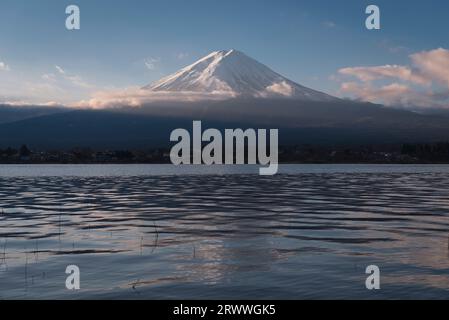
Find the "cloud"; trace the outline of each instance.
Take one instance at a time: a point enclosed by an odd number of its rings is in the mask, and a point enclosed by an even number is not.
[[[57,104],[53,101],[59,101],[59,105],[63,104],[60,97],[70,98],[70,93],[66,91],[55,83],[44,81],[41,79],[26,79],[22,77],[17,77],[16,75],[12,75],[7,79],[1,79],[2,86],[0,86],[0,103],[15,105],[46,105]]]
[[[337,26],[335,22],[331,21],[325,21],[324,23],[323,21],[323,26],[329,28],[335,28]]]
[[[92,87],[92,86],[83,80],[81,76],[70,74],[66,72],[63,68],[57,65],[55,65],[55,67],[57,71],[62,77],[64,79],[74,85],[78,87],[84,88],[88,88]],[[42,77],[43,79],[53,81],[55,80],[55,75],[53,74],[44,74]]]
[[[392,44],[389,40],[383,39],[385,40],[380,41],[378,44],[379,47],[387,51],[392,54],[408,54],[412,53],[411,49],[405,46]]]
[[[10,71],[10,70],[9,66],[5,63],[1,61],[0,62],[0,71]]]
[[[141,107],[160,102],[164,103],[177,102],[184,103],[202,101],[217,101],[235,98],[239,95],[234,92],[227,86],[223,86],[211,92],[185,91],[173,91],[155,90],[144,88],[134,86],[134,87],[112,89],[95,92],[90,99],[81,101],[72,106],[100,109],[109,108],[116,108],[125,106],[132,107]],[[294,89],[286,80],[269,86],[263,91],[255,95],[255,97],[269,97],[278,96],[291,97],[294,93]]]
[[[216,91],[212,93],[206,93],[186,91],[177,92],[161,91],[154,91],[137,87],[130,87],[122,89],[115,89],[100,91],[93,94],[91,99],[82,101],[75,104],[75,106],[93,108],[98,109],[120,107],[126,106],[133,107],[141,107],[147,104],[158,102],[190,102],[208,100],[221,100],[234,97],[234,95],[228,91]]]
[[[404,81],[408,81],[417,84],[426,86],[431,85],[431,79],[424,76],[416,73],[411,69],[409,67],[397,65],[383,65],[385,66],[367,67],[353,67],[340,69],[339,73],[343,75],[352,76],[356,77],[360,80],[364,82],[368,82],[381,79],[388,78],[396,78]]]
[[[394,83],[387,85],[379,87],[365,86],[367,85],[363,84],[352,82],[346,82],[341,84],[341,90],[345,92],[354,94],[355,96],[359,97],[363,100],[374,101],[378,99],[386,100],[393,104],[403,104],[412,91],[408,86],[398,83]]]
[[[419,53],[413,54],[410,56],[413,62],[423,75],[434,81],[438,82],[449,87],[449,50],[440,48],[435,50],[429,51],[424,51]]]
[[[176,57],[178,60],[182,60],[188,57],[190,55],[187,53],[182,52],[177,54],[176,53]]]
[[[50,81],[52,82],[56,81],[56,75],[52,73],[47,73],[49,74],[43,74],[41,77],[42,79],[46,81]]]
[[[55,65],[55,67],[60,74],[65,75],[66,73],[64,69],[57,65]]]
[[[150,57],[146,59],[145,58],[144,63],[145,67],[149,70],[155,70],[157,66],[160,61],[160,58],[154,58]]]
[[[93,91],[98,89],[85,81],[80,76],[72,74],[60,66],[54,66],[54,72],[47,72],[39,75],[29,74],[22,72],[0,72],[0,103],[31,105],[62,105],[75,102],[90,96]]]
[[[80,76],[74,75],[72,76],[68,76],[67,75],[66,80],[70,81],[73,85],[84,88],[88,88],[92,87],[92,86],[83,80]]]
[[[449,107],[449,90],[441,91],[434,91],[430,90],[426,91],[417,91],[410,87],[404,84],[394,83],[378,87],[370,86],[363,84],[352,82],[346,82],[341,85],[341,92],[349,93],[357,97],[363,101],[378,101],[388,105],[410,107],[424,107],[445,108]]]
[[[63,107],[63,104],[59,103],[55,101],[39,102],[31,102],[27,100],[22,100],[13,99],[9,100],[2,100],[2,102],[1,103],[9,106],[18,107],[30,106],[37,107],[35,106],[48,107]]]
[[[273,84],[273,85],[267,87],[266,90],[268,93],[272,93],[277,94],[288,97],[292,96],[293,92],[293,90],[292,86],[287,83],[286,81],[281,81],[283,82]]]
[[[387,105],[440,108],[449,108],[449,50],[441,48],[433,50],[424,51],[410,55],[411,65],[389,65],[366,67],[351,67],[343,68],[338,71],[341,76],[346,77],[353,77],[360,81],[357,82],[349,82],[345,80],[341,83],[340,91],[344,94],[350,94],[351,96],[361,100],[382,103]],[[343,81],[337,77],[332,77],[334,80]],[[390,79],[394,82],[387,83]]]

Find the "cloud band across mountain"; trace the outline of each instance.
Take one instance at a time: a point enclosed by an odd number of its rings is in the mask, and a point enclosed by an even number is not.
[[[235,97],[232,93],[224,91],[222,92],[216,91],[211,93],[207,93],[188,91],[173,92],[167,91],[152,91],[138,87],[130,87],[122,89],[116,89],[96,92],[91,99],[82,101],[73,105],[77,107],[83,107],[99,109],[110,108],[117,108],[125,106],[132,107],[140,107],[148,104],[162,102],[177,102],[175,101],[192,102],[207,100],[213,101],[216,100],[223,100],[230,99]]]

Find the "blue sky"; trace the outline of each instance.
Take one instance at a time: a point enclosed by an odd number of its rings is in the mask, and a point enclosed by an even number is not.
[[[0,98],[14,100],[44,99],[47,91],[49,100],[70,101],[86,97],[96,90],[120,87],[145,85],[186,65],[215,50],[236,48],[298,83],[333,94],[344,95],[340,91],[341,83],[335,79],[339,69],[358,66],[410,65],[410,54],[442,48],[449,49],[449,2],[445,0],[411,1],[315,0],[311,1],[263,0],[183,0],[148,1],[138,0],[69,0],[1,0],[0,17],[0,65],[4,67],[0,74]],[[368,4],[377,4],[381,10],[381,30],[371,32],[365,28],[365,9]],[[79,5],[81,12],[81,31],[69,31],[65,29],[65,7],[71,4]],[[45,81],[61,82],[53,93],[51,86],[45,86]],[[13,88],[18,82],[30,84],[26,89]],[[31,87],[35,83],[41,86]]]

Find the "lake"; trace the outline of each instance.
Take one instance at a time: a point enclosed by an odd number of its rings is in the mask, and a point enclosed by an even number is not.
[[[449,299],[449,165],[282,165],[277,176],[258,176],[258,166],[195,166],[175,167],[171,165],[0,165],[0,299],[272,299],[378,299],[382,298],[405,299]],[[378,265],[381,273],[381,289],[370,291],[365,288],[365,268],[370,265]],[[65,287],[67,265],[77,265],[81,273],[81,289],[73,292]]]

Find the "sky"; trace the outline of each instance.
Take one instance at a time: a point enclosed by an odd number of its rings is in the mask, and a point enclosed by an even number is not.
[[[449,2],[445,0],[411,1],[401,0],[326,0],[226,0],[166,0],[162,1],[140,0],[37,0],[0,0],[0,101],[9,103],[74,104],[81,100],[87,101],[99,92],[144,86],[193,62],[213,51],[235,48],[270,67],[277,72],[298,83],[340,97],[348,97],[394,105],[449,108]],[[381,10],[381,30],[367,30],[365,26],[365,8],[370,4],[376,4]],[[78,5],[81,12],[81,29],[69,31],[65,26],[66,17],[65,8],[72,4]]]

